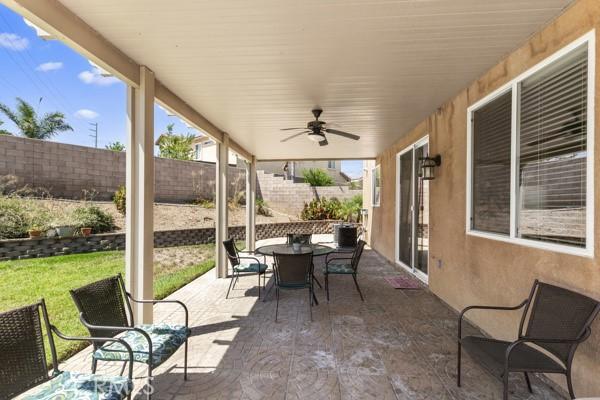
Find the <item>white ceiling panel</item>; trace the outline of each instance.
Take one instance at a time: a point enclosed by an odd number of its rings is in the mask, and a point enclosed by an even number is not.
[[[563,10],[571,0],[397,0],[385,1],[363,0],[211,0],[60,0],[64,4],[108,40],[137,62],[152,69],[160,80],[184,100],[260,159],[353,158],[373,158],[464,87],[477,78]],[[280,144],[285,134],[279,128],[303,126],[312,118],[310,111],[316,104],[324,109],[322,120],[336,124],[335,128],[362,135],[358,142],[328,135],[329,146],[321,147],[302,136]]]

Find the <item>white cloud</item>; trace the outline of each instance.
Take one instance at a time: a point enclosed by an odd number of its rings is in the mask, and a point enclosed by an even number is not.
[[[57,70],[62,69],[64,63],[60,62],[47,62],[39,65],[36,69],[38,71],[45,72]]]
[[[98,117],[99,115],[98,113],[92,110],[86,109],[79,109],[75,114],[76,117],[86,119],[94,119]]]
[[[91,84],[101,86],[106,86],[114,84],[119,82],[118,78],[111,76],[107,77],[102,75],[102,71],[98,68],[94,68],[91,70],[82,71],[78,76],[81,81],[87,84]]]
[[[13,33],[0,33],[0,46],[10,50],[16,51],[20,51],[25,50],[29,46],[29,42],[27,38],[25,38]]]

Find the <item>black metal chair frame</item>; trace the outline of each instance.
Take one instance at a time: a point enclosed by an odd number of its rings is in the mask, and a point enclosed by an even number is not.
[[[32,321],[34,325],[40,323],[39,327],[33,332],[41,343],[39,350],[41,354],[33,355],[38,358],[42,364],[38,370],[42,373],[37,376],[26,376],[16,363],[12,363],[6,371],[12,372],[16,378],[19,385],[18,389],[14,387],[14,382],[11,381],[11,385],[4,387],[6,383],[0,382],[0,398],[4,398],[5,395],[11,398],[27,391],[56,377],[62,373],[59,367],[58,359],[53,334],[64,340],[71,341],[85,341],[93,343],[118,342],[127,350],[130,362],[133,360],[133,352],[130,346],[123,340],[117,338],[107,337],[89,337],[69,336],[62,333],[53,325],[50,322],[46,305],[43,298],[37,303],[0,314],[0,320],[3,324],[7,323],[4,317],[19,310],[30,309],[41,310],[42,318],[50,350],[52,361],[52,375],[48,374],[48,369],[47,361],[43,345],[43,334],[40,321]],[[31,363],[31,355],[21,349],[19,355],[24,358],[22,361],[27,363],[29,368],[35,368]],[[133,383],[133,363],[129,362],[128,380]],[[14,322],[19,324],[12,327],[15,331],[23,328],[23,324],[14,320]],[[131,392],[126,398],[131,399]],[[0,341],[5,340],[1,336]],[[8,393],[4,391],[7,389]]]
[[[326,256],[325,265],[325,269],[324,273],[325,277],[325,286],[327,297],[328,303],[330,299],[329,292],[329,276],[330,272],[328,271],[329,265],[332,261],[343,260],[349,260],[353,270],[352,276],[357,290],[359,294],[362,301],[364,301],[363,295],[357,280],[358,268],[364,247],[367,243],[360,239],[352,253],[352,257],[343,257],[335,256],[341,253],[331,253]],[[333,256],[330,258],[329,256]]]
[[[80,320],[92,335],[96,331],[102,331],[107,332],[111,335],[115,335],[124,331],[136,331],[148,341],[148,384],[151,385],[153,368],[153,354],[152,341],[148,333],[141,329],[134,327],[133,310],[130,302],[141,304],[177,304],[183,308],[185,316],[185,327],[189,330],[189,313],[185,304],[178,300],[141,300],[133,298],[131,294],[127,291],[121,273],[115,276],[107,279],[116,279],[118,282],[119,292],[114,294],[119,297],[119,301],[124,302],[126,309],[125,316],[128,323],[121,325],[95,325],[88,322],[85,317],[86,310],[84,308],[78,297],[77,291],[84,288],[106,280],[94,282],[81,288],[69,291],[79,312]],[[188,338],[185,339],[184,346],[184,380],[188,379],[187,373],[188,361]],[[98,360],[92,357],[92,374],[96,371]],[[101,343],[94,343],[94,351],[103,345]],[[152,387],[146,392],[151,399]],[[122,369],[124,369],[127,362],[125,362]],[[130,368],[132,367],[130,361]]]
[[[577,337],[569,339],[561,338],[544,338],[527,336],[524,332],[525,324],[528,317],[535,312],[535,297],[541,284],[551,287],[558,288],[558,287],[540,282],[536,279],[532,288],[529,297],[519,304],[511,307],[474,305],[464,308],[459,315],[458,320],[458,332],[457,373],[457,386],[461,387],[461,358],[463,337],[462,336],[462,322],[466,313],[474,309],[485,310],[514,311],[524,308],[519,325],[518,332],[518,339],[510,343],[506,350],[504,364],[504,369],[501,378],[503,382],[503,399],[508,400],[508,381],[510,372],[523,372],[529,392],[533,392],[528,372],[537,373],[561,373],[566,376],[568,391],[572,399],[576,399],[572,383],[571,371],[573,358],[578,345],[585,341],[591,334],[591,330],[590,326],[597,315],[600,311],[600,302],[596,302],[595,308],[585,322],[583,328]],[[527,346],[532,344],[541,347],[551,354],[563,364],[564,371],[559,372],[542,368],[529,368],[525,371],[521,369],[516,370],[511,367],[511,355],[518,346]],[[545,347],[554,344],[561,344],[569,346],[568,357],[564,360],[550,349]],[[533,302],[534,308],[529,312]],[[533,347],[529,346],[536,351],[540,351]],[[585,296],[577,294],[583,298]]]
[[[273,252],[274,264],[274,283],[276,291],[276,307],[275,322],[277,322],[279,301],[279,293],[280,289],[287,290],[294,290],[309,289],[309,309],[311,322],[313,320],[312,313],[312,309],[314,298],[313,274],[314,270],[313,256],[313,252],[294,255],[295,254],[282,254]],[[308,259],[307,271],[307,275],[305,279],[304,285],[300,285],[292,287],[283,285],[280,278],[281,266],[280,262],[282,258],[287,258],[290,257],[299,257]]]
[[[235,270],[236,266],[241,264],[241,260],[254,260],[258,265],[263,264],[266,265],[266,256],[263,255],[263,262],[261,263],[259,259],[255,256],[250,255],[248,256],[240,256],[240,253],[255,254],[255,251],[240,251],[237,247],[233,238],[224,241],[223,244],[226,250],[228,259],[232,267],[231,281],[226,296],[226,300],[230,293],[230,291],[234,289],[235,285],[239,280],[240,272]],[[258,296],[260,300],[260,277],[263,276],[263,291],[265,291],[266,285],[266,270],[263,272],[257,272],[251,271],[242,273],[246,275],[258,274]],[[229,249],[228,246],[232,246]]]

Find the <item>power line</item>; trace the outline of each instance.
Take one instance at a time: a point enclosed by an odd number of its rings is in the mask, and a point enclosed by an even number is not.
[[[94,133],[90,135],[89,136],[94,138],[95,142],[95,148],[98,148],[98,123],[90,122],[89,124],[93,127],[88,129]]]

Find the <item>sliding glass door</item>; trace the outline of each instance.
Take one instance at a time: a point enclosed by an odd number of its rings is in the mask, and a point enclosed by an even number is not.
[[[426,138],[412,145],[397,155],[397,262],[423,280],[427,281],[428,269],[429,241],[428,235],[429,221],[429,181],[421,178],[419,172],[419,166],[423,158],[428,156],[428,143]]]

